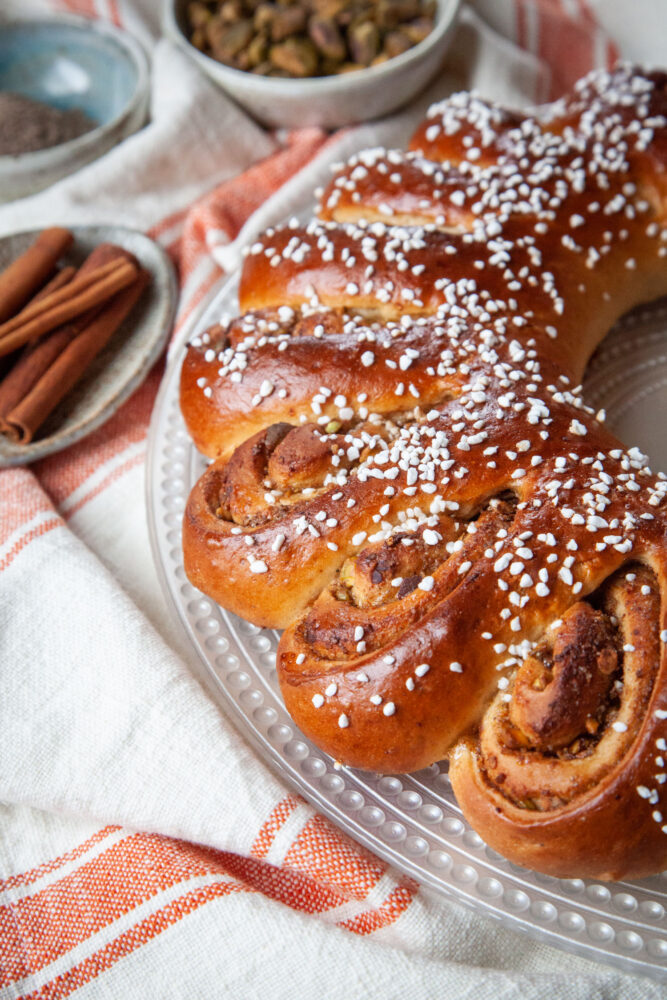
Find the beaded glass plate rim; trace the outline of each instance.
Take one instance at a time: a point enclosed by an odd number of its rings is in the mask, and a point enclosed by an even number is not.
[[[179,413],[178,382],[184,347],[172,357],[155,404],[148,438],[146,494],[150,539],[160,583],[198,660],[190,664],[221,708],[274,770],[349,836],[422,885],[552,945],[623,969],[667,982],[667,873],[644,881],[606,884],[578,879],[559,880],[517,867],[489,849],[467,824],[451,792],[445,764],[411,775],[384,776],[340,768],[298,731],[283,706],[274,670],[278,633],[252,625],[223,610],[189,584],[182,565],[180,522],[189,490],[208,463],[196,451]],[[191,330],[193,335],[236,314],[239,272],[235,272],[216,286]],[[634,316],[623,324],[623,334],[641,335],[646,324],[652,340],[656,318],[664,318],[664,306],[660,313],[645,310],[643,321]],[[593,366],[599,382],[600,362]]]

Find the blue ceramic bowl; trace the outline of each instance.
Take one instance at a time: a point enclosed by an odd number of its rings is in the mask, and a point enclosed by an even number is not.
[[[146,57],[139,43],[126,33],[104,22],[65,15],[51,18],[0,20],[0,91],[12,91],[63,109],[79,108],[97,123],[97,127],[77,138],[57,146],[16,156],[0,156],[0,203],[44,188],[95,159],[142,126],[145,119],[149,92],[149,75]]]

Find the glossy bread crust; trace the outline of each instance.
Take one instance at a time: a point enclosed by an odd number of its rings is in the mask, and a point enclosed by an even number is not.
[[[565,98],[528,116],[505,111],[464,93],[433,107],[407,151],[369,150],[337,169],[321,200],[318,220],[269,230],[249,248],[242,274],[239,318],[190,344],[180,380],[182,411],[197,447],[214,460],[192,492],[184,518],[184,563],[191,582],[224,606],[257,624],[283,628],[277,666],[286,706],[303,732],[343,764],[387,772],[416,770],[449,755],[453,787],[466,817],[490,845],[517,863],[553,874],[610,879],[645,875],[667,867],[667,706],[665,702],[667,479],[651,472],[638,449],[626,450],[583,403],[577,388],[589,357],[622,312],[667,293],[667,77],[622,65],[612,73],[594,72]]]

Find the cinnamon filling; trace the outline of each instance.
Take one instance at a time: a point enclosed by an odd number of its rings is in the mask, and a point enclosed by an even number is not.
[[[634,740],[650,697],[659,661],[659,589],[653,571],[635,563],[614,574],[595,595],[572,606],[550,629],[543,643],[519,666],[508,696],[498,696],[482,722],[480,740],[482,762],[488,780],[516,806],[543,811],[561,806],[597,783],[618,764]]]
[[[337,580],[321,595],[299,627],[303,640],[319,658],[328,660],[351,658],[395,643],[397,635],[413,626],[456,589],[468,571],[482,556],[502,528],[511,524],[515,513],[516,498],[503,492],[502,497],[489,500],[465,522],[456,522],[443,518],[443,532],[448,531],[451,540],[430,546],[423,539],[429,527],[408,537],[399,533],[382,542],[367,547],[343,565]],[[411,589],[403,595],[397,577],[388,577],[398,568],[404,572],[419,566],[419,571],[403,578]],[[414,542],[406,548],[404,540]]]
[[[600,725],[598,714],[607,697],[619,660],[617,635],[608,617],[582,601],[572,606],[563,617],[562,623],[555,633],[552,650],[545,646],[526,658],[515,675],[512,700],[509,706],[509,720],[517,732],[517,742],[542,750],[556,750],[567,747],[581,735],[595,733]]]
[[[298,504],[337,490],[336,486],[343,486],[368,459],[392,446],[404,425],[423,419],[423,414],[417,409],[344,425],[340,420],[331,420],[321,427],[311,421],[297,426],[284,422],[275,423],[249,439],[237,448],[208,492],[209,507],[217,517],[248,527],[263,524],[288,510],[298,512]],[[451,397],[447,393],[442,402]]]
[[[432,516],[420,524],[408,516],[396,522],[389,537],[366,546],[357,554],[345,562],[332,589],[336,599],[359,608],[374,608],[405,598],[419,587],[420,583],[453,555],[462,552],[464,546],[470,547],[471,538],[477,531],[477,522],[481,521],[485,535],[504,525],[512,524],[518,498],[507,490],[500,496],[489,499],[466,518],[458,520],[442,516]]]

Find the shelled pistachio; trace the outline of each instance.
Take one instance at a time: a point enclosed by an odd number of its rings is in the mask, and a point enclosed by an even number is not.
[[[191,0],[186,9],[190,40],[199,49],[217,60],[235,68],[267,76],[304,78],[345,73],[381,64],[420,43],[433,29],[437,0]]]

